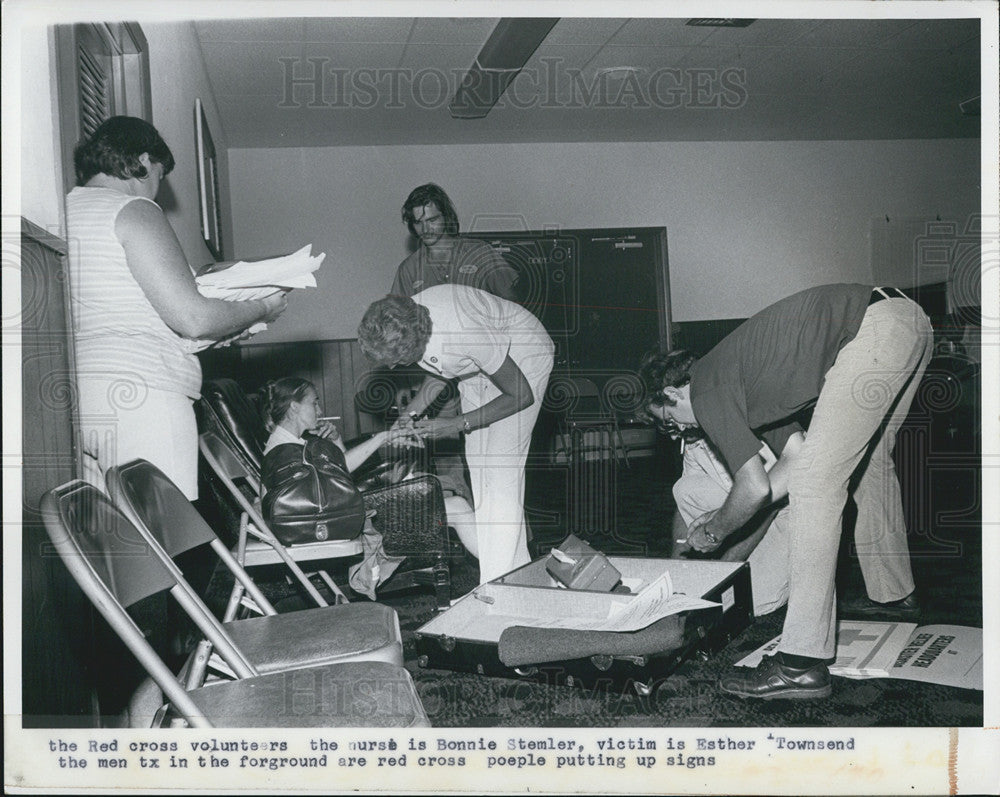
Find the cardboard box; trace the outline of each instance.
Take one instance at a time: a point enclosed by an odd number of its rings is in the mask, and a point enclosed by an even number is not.
[[[621,573],[612,565],[604,554],[596,550],[584,541],[571,534],[557,548],[558,552],[552,551],[546,559],[546,571],[561,584],[570,589],[579,590],[584,589],[609,593],[621,581]]]

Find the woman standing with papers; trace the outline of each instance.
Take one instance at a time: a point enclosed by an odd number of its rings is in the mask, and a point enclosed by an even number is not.
[[[201,369],[188,340],[221,340],[236,335],[256,323],[275,320],[287,306],[282,292],[257,300],[229,302],[202,296],[174,231],[155,200],[162,179],[175,166],[171,151],[153,126],[138,118],[118,116],[106,121],[73,153],[78,185],[67,196],[67,227],[70,243],[70,288],[75,337],[79,409],[86,478],[103,488],[103,470],[141,456],[159,467],[190,498],[197,498],[197,431],[192,402],[200,393]]]

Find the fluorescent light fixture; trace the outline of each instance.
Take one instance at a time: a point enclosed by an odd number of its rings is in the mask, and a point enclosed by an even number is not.
[[[500,20],[461,83],[449,107],[451,115],[455,118],[472,119],[485,117],[555,24],[559,18],[505,18]]]

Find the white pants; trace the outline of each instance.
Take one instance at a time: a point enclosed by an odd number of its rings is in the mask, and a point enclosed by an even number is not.
[[[139,458],[145,459],[164,472],[190,500],[198,498],[198,434],[192,398],[182,394],[152,389],[127,380],[82,375],[78,377],[81,439],[81,449],[84,454],[84,478],[100,489],[105,491],[104,474],[109,468]]]
[[[717,510],[724,503],[732,488],[732,480],[723,464],[703,439],[686,444],[684,451],[682,476],[673,485],[673,493],[678,510],[686,526],[706,512]],[[748,558],[751,570],[751,583],[755,616],[760,616],[777,610],[787,602],[789,593],[789,515],[787,506],[779,511],[766,532]]]
[[[835,573],[843,512],[852,475],[862,467],[854,496],[858,508],[855,541],[868,595],[875,601],[886,602],[905,597],[914,590],[898,479],[891,457],[897,431],[905,419],[932,352],[933,334],[929,321],[917,304],[903,298],[890,298],[869,306],[856,337],[843,347],[826,375],[802,449],[789,473],[789,514],[792,531],[790,553],[791,578],[788,606],[779,651],[817,658],[831,658],[835,651]]]
[[[515,361],[526,377],[534,397],[533,403],[522,411],[466,435],[465,451],[473,495],[481,584],[492,580],[529,561],[526,526],[524,516],[524,470],[533,430],[542,403],[553,361],[551,344],[546,341],[535,353],[519,353]],[[459,381],[463,413],[481,407],[501,393],[487,376],[479,374]]]

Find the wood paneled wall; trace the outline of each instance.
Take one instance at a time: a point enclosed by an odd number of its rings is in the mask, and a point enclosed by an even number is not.
[[[39,506],[43,493],[74,478],[78,473],[74,442],[74,375],[65,266],[66,244],[22,219],[21,244],[22,315],[21,319],[23,464],[22,475],[22,659],[23,667],[22,710],[24,726],[92,726],[97,724],[93,666],[93,610],[52,547],[40,517]]]
[[[344,439],[351,439],[378,429],[378,418],[358,409],[355,398],[371,368],[355,340],[326,340],[265,344],[248,344],[204,352],[201,356],[204,379],[225,377],[233,379],[248,392],[258,391],[269,381],[288,376],[297,376],[308,379],[316,385],[325,415],[342,417],[338,424]]]

